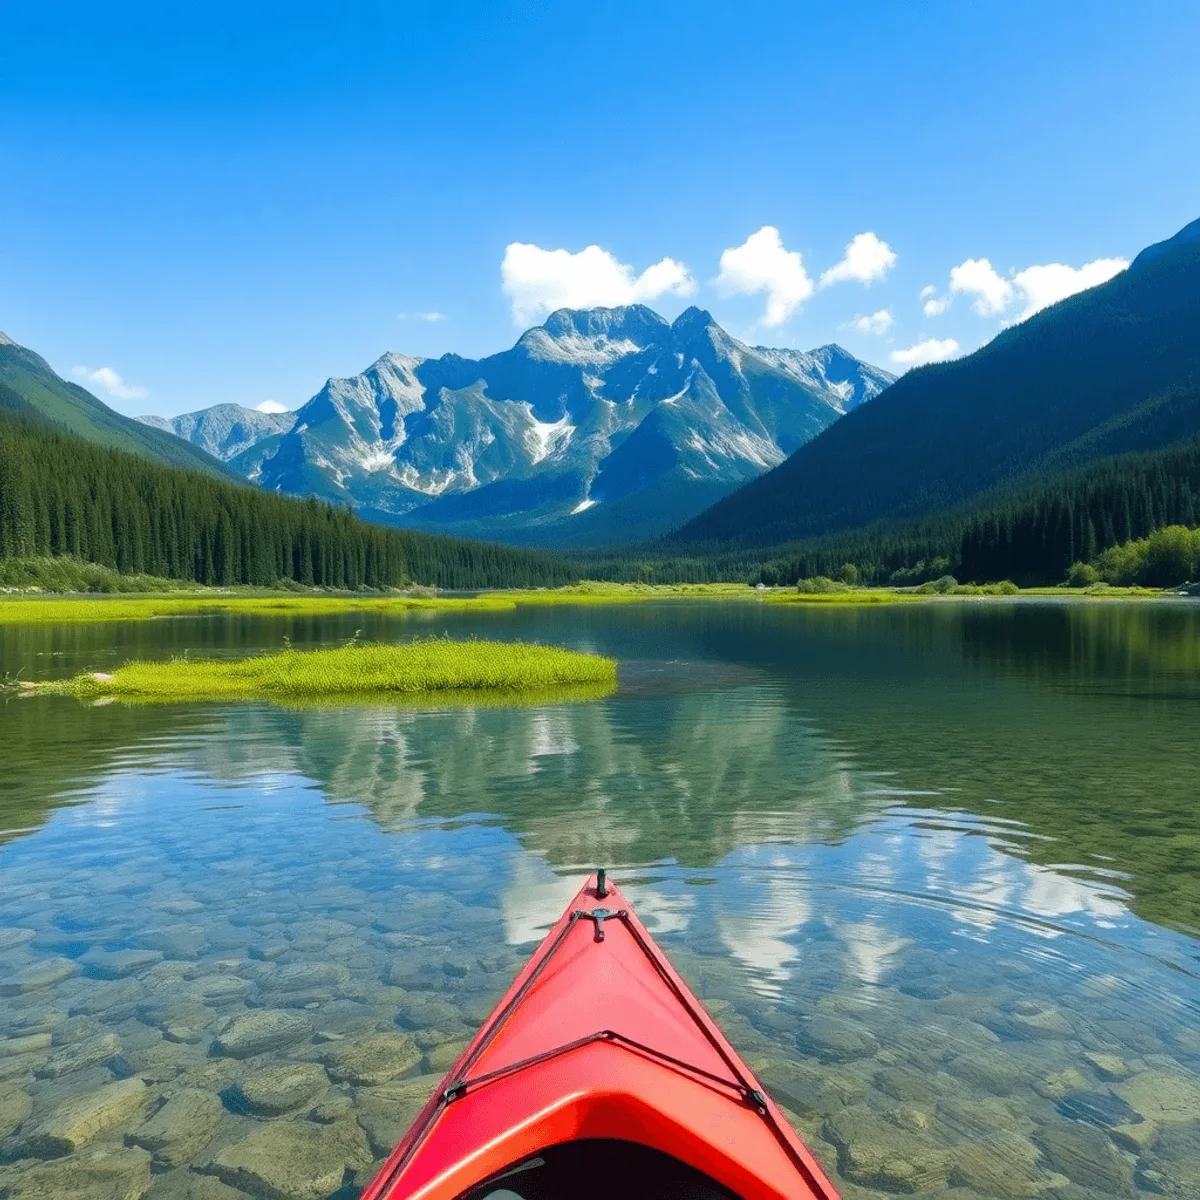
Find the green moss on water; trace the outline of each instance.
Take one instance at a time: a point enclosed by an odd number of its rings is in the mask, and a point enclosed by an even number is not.
[[[110,674],[83,673],[64,681],[35,686],[41,694],[65,694],[84,700],[114,699],[141,702],[163,702],[262,699],[309,703],[330,697],[362,699],[392,696],[507,697],[524,693],[540,694],[582,685],[602,692],[616,685],[615,659],[532,644],[426,639],[404,645],[352,644],[334,649],[303,651],[293,649],[236,660],[176,658],[165,662],[131,662]]]

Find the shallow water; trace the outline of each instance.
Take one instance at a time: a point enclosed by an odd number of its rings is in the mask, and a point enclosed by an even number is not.
[[[402,639],[434,632],[529,638],[617,655],[623,662],[620,692],[592,704],[448,711],[361,707],[87,708],[53,697],[9,701],[0,714],[0,1106],[0,1184],[16,1195],[353,1196],[590,867],[604,863],[848,1195],[894,1192],[992,1196],[1200,1195],[1200,741],[1200,604],[1092,605],[1013,602],[863,610],[784,610],[758,605],[684,604],[393,619],[187,618],[126,625],[0,630],[0,671],[38,679],[148,657],[332,643],[355,634]]]

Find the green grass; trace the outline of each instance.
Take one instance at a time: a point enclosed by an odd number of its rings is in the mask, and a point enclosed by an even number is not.
[[[511,611],[515,606],[511,600],[492,596],[469,598],[403,596],[367,597],[330,595],[300,596],[289,594],[246,597],[233,594],[208,593],[203,595],[180,596],[91,598],[0,598],[0,624],[25,624],[128,621],[168,617],[226,613],[244,615],[321,616],[364,612],[400,614],[410,612]]]
[[[354,643],[334,649],[303,651],[293,649],[237,660],[177,658],[166,662],[130,662],[109,675],[85,672],[65,681],[21,685],[39,694],[65,694],[84,700],[114,699],[141,702],[207,701],[257,699],[305,702],[331,697],[373,698],[453,693],[492,697],[523,692],[542,693],[581,685],[604,693],[616,684],[616,660],[559,648],[522,643],[425,639],[402,645]]]

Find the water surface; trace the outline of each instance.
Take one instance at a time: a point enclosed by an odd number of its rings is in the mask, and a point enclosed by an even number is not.
[[[1021,601],[857,610],[686,603],[454,617],[184,618],[125,625],[0,629],[0,672],[41,679],[141,658],[334,643],[355,634],[400,640],[440,632],[542,640],[619,657],[621,690],[596,704],[442,711],[364,705],[288,710],[260,704],[163,708],[85,707],[61,698],[14,699],[0,709],[0,1138],[0,1187],[165,1196],[354,1195],[591,866],[605,865],[848,1195],[1061,1196],[1200,1195],[1200,749],[1200,604],[1032,604]],[[81,1135],[79,1105],[94,1113]]]

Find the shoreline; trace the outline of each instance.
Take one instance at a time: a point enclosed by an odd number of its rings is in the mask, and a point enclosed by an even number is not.
[[[186,593],[170,592],[159,594],[23,593],[0,595],[0,625],[101,623],[212,615],[259,616],[331,616],[355,613],[403,616],[420,614],[511,612],[523,607],[598,607],[657,602],[766,603],[782,607],[851,607],[923,603],[1004,603],[1051,600],[1071,602],[1155,601],[1196,599],[1177,589],[1033,587],[999,594],[988,585],[963,585],[948,593],[922,592],[914,588],[862,587],[833,592],[799,593],[792,587],[762,588],[728,583],[661,585],[637,584],[587,584],[558,589],[503,590],[468,594],[428,594],[364,595],[356,593],[318,592],[304,595],[289,591],[211,589]]]

